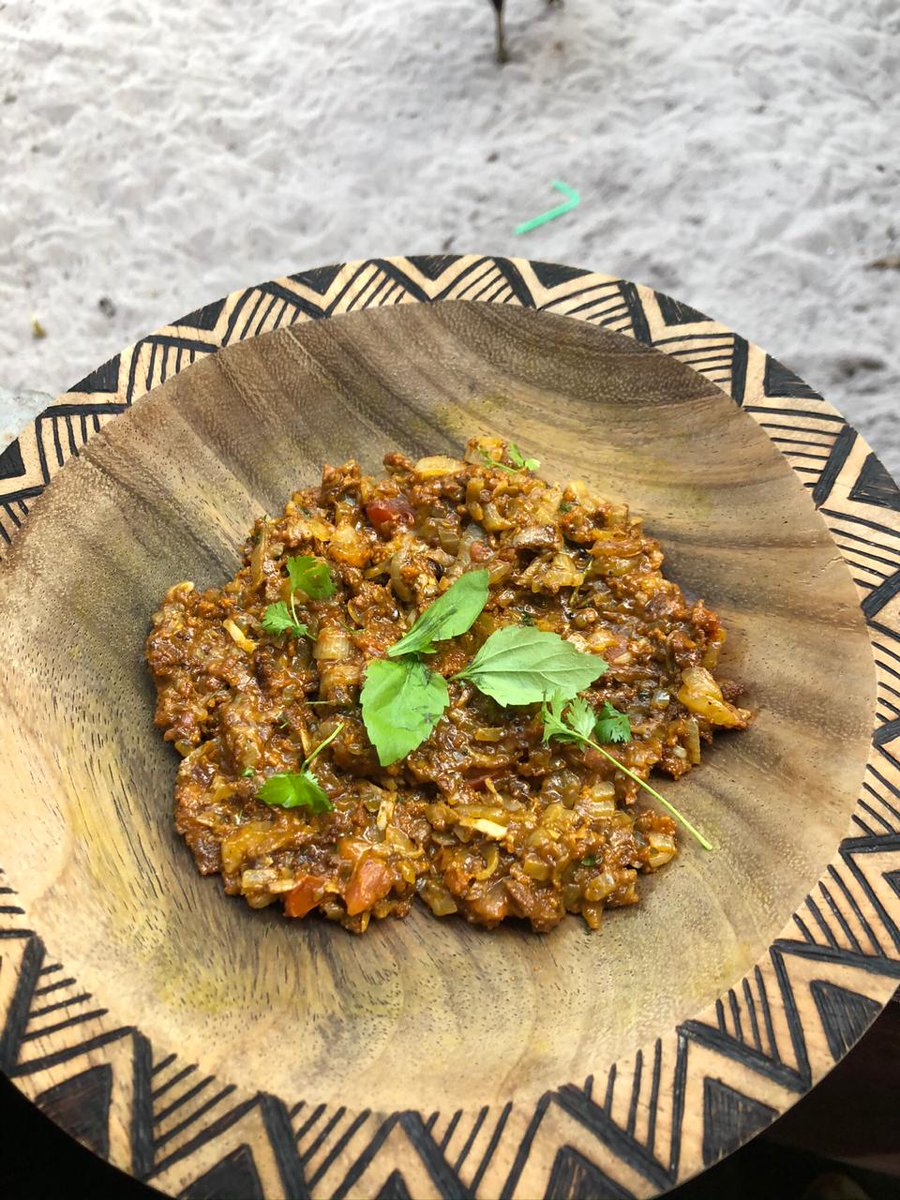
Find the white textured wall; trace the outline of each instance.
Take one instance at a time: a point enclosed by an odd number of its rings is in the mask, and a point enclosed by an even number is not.
[[[542,0],[508,0],[512,63],[499,70],[491,59],[492,20],[488,0],[7,0],[0,8],[0,151],[0,388],[59,392],[135,337],[237,287],[324,262],[391,252],[488,251],[569,261],[653,284],[729,324],[792,366],[858,424],[895,472],[900,471],[900,270],[867,270],[869,261],[900,250],[900,8],[894,0],[567,0],[563,9],[546,9]],[[512,226],[553,203],[553,177],[582,190],[580,210],[523,238],[513,237]],[[36,401],[0,393],[0,433],[12,434]],[[44,340],[31,337],[33,313],[48,330]],[[115,316],[99,310],[101,296],[113,300]]]

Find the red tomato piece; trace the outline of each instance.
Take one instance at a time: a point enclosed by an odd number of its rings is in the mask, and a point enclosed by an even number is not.
[[[372,500],[366,506],[366,513],[370,522],[380,536],[389,537],[399,528],[408,528],[414,523],[415,515],[408,501],[401,496]]]
[[[326,879],[319,877],[305,874],[291,891],[287,893],[284,906],[285,914],[289,917],[296,918],[305,916],[318,904],[324,894]]]
[[[374,857],[367,857],[359,863],[344,895],[348,916],[356,915],[368,909],[378,901],[388,894],[392,887],[393,877],[391,872],[384,862]]]

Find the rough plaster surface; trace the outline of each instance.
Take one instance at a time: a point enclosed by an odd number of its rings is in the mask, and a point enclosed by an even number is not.
[[[647,282],[724,321],[792,366],[859,426],[895,473],[900,473],[900,269],[869,270],[870,261],[900,252],[900,11],[895,0],[571,0],[552,9],[539,0],[508,0],[511,63],[500,69],[492,61],[492,15],[487,0],[171,0],[8,0],[0,5],[0,150],[4,167],[0,217],[0,435],[11,436],[41,402],[26,390],[56,394],[133,339],[236,287],[325,262],[380,254],[475,250],[571,262]],[[520,239],[513,225],[555,203],[554,177],[582,191],[579,210]],[[33,338],[32,315],[38,315],[48,336]]]

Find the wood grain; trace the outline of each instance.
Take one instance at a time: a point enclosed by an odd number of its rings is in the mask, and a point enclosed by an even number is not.
[[[150,1075],[150,1148],[134,1136],[145,1079],[123,1065],[112,1077],[107,1145],[111,1159],[173,1194],[229,1157],[227,1132],[214,1123],[263,1091],[272,1102],[235,1117],[266,1195],[285,1195],[291,1170],[314,1195],[377,1194],[396,1159],[411,1194],[545,1194],[582,1194],[599,1170],[635,1195],[656,1191],[723,1153],[784,1108],[835,1057],[834,1011],[851,1033],[878,995],[891,947],[872,927],[878,906],[833,874],[835,849],[851,827],[872,746],[877,684],[871,637],[847,561],[805,484],[768,432],[699,371],[615,331],[509,305],[448,302],[366,309],[247,338],[179,372],[89,440],[37,501],[0,578],[0,706],[5,734],[0,846],[22,910],[100,1014],[46,1035],[48,1048],[109,1035],[108,1043],[85,1052],[93,1067],[108,1063],[113,1045]],[[170,582],[218,583],[235,569],[236,548],[256,514],[280,509],[289,490],[316,481],[322,462],[354,457],[373,471],[386,451],[456,453],[470,434],[497,432],[536,452],[549,479],[579,478],[634,507],[665,546],[671,576],[721,610],[731,634],[723,668],[746,683],[759,716],[749,733],[721,740],[699,768],[669,791],[713,839],[713,855],[685,843],[676,865],[654,878],[639,909],[610,914],[598,936],[567,923],[546,939],[512,929],[489,934],[419,912],[356,939],[320,922],[293,924],[223,897],[217,880],[200,880],[170,821],[175,757],[152,728],[152,691],[141,657],[148,616]],[[21,1072],[52,1016],[0,1063],[57,1113],[68,1110],[57,1089],[73,1075],[67,1057]],[[785,992],[784,933],[795,912],[809,935],[801,964],[821,945],[834,960]],[[879,970],[859,966],[868,929],[880,949]],[[830,427],[826,416],[804,418],[815,441]],[[93,1074],[87,1103],[97,1106],[101,1080]],[[301,1158],[278,1138],[285,1121]],[[19,987],[30,966],[19,962],[10,987]],[[806,899],[826,879],[829,900]],[[854,440],[840,466],[861,453]]]

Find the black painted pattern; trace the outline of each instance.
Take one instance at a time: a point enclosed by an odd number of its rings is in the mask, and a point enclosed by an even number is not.
[[[152,1045],[136,1028],[111,1024],[105,1010],[46,951],[10,886],[0,887],[0,970],[14,972],[0,1016],[0,1065],[50,1116],[101,1155],[109,1154],[112,1113],[130,1129],[130,1161],[115,1160],[137,1177],[190,1200],[225,1195],[399,1199],[432,1195],[457,1200],[476,1195],[559,1198],[626,1197],[664,1189],[733,1150],[778,1115],[772,1095],[785,1107],[852,1046],[875,1016],[900,973],[900,644],[895,602],[900,580],[900,490],[845,421],[789,369],[687,305],[634,284],[563,265],[441,254],[334,265],[296,273],[206,305],[109,360],[52,405],[0,457],[0,537],[9,542],[52,475],[109,420],[161,382],[223,346],[283,326],[381,304],[465,299],[538,308],[618,330],[683,361],[724,388],[764,428],[806,485],[858,581],[878,667],[879,719],[852,835],[765,958],[709,1010],[619,1064],[597,1064],[603,1083],[564,1084],[525,1109],[512,1103],[447,1114],[351,1112],[245,1092]],[[501,1145],[509,1166],[500,1177],[494,1167]],[[839,485],[850,505],[834,505]]]

